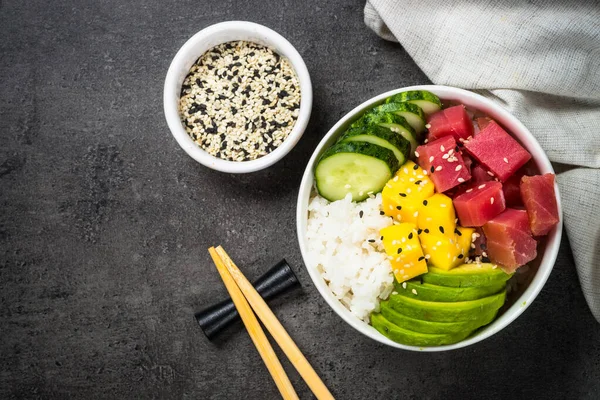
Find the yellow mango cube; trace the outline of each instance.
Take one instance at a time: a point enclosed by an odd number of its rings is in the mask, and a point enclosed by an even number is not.
[[[423,232],[419,235],[423,251],[429,264],[444,270],[449,270],[459,265],[463,264],[468,255],[471,241],[471,235],[475,230],[471,228],[456,227],[456,232],[450,237],[444,234],[434,234]]]
[[[416,225],[411,223],[401,223],[397,225],[393,225],[380,230],[380,235],[383,236],[382,242],[386,253],[389,257],[393,272],[395,277],[398,282],[402,282],[411,279],[428,271],[426,261],[418,237]]]
[[[421,202],[423,206],[419,211],[417,225],[419,229],[433,235],[443,235],[449,238],[453,238],[455,234],[456,223],[455,221],[456,217],[455,212],[451,198],[441,193],[437,193]]]
[[[423,170],[412,161],[408,161],[399,169],[394,177],[387,183],[382,192],[382,203],[383,211],[388,215],[394,217],[397,221],[404,222],[417,223],[417,219],[419,211],[423,205],[423,201],[434,194],[434,184],[423,174]]]

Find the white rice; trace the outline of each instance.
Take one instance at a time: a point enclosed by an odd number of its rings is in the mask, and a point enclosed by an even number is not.
[[[377,195],[359,203],[353,203],[349,194],[342,200],[330,202],[317,195],[311,198],[308,208],[309,214],[307,232],[309,262],[318,269],[336,298],[358,318],[367,321],[371,312],[379,310],[379,301],[388,297],[393,288],[393,278],[391,266],[381,243],[379,230],[392,224],[392,218],[380,215],[381,205],[381,194]],[[368,242],[369,238],[375,242]]]

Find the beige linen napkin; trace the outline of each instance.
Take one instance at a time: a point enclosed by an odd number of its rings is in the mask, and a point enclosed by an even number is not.
[[[564,171],[557,176],[563,205],[565,227],[573,252],[583,292],[594,316],[600,323],[600,3],[593,1],[546,2],[540,1],[448,0],[443,2],[427,0],[369,0],[365,7],[365,23],[384,39],[398,41],[434,83],[470,89],[502,105],[526,125],[539,141],[558,171]]]

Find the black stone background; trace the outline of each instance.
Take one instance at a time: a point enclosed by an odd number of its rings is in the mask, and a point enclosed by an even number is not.
[[[600,326],[589,312],[579,286],[568,241],[564,239],[554,271],[535,303],[515,322],[489,340],[454,352],[422,354],[391,349],[360,335],[333,313],[316,291],[302,265],[295,232],[295,204],[302,171],[319,139],[343,114],[370,97],[390,89],[429,82],[400,46],[381,40],[363,25],[362,1],[232,1],[67,1],[13,0],[0,2],[0,398],[100,398],[278,399],[277,390],[245,331],[238,326],[216,343],[207,342],[192,318],[193,313],[226,293],[205,249],[221,243],[252,279],[283,256],[291,261],[304,289],[275,302],[273,308],[337,399],[600,399]],[[314,84],[314,106],[311,121],[302,141],[283,161],[262,172],[246,175],[228,175],[208,170],[189,158],[171,137],[162,113],[162,88],[168,65],[179,47],[194,33],[213,23],[233,19],[250,20],[267,25],[287,37],[304,56]],[[311,393],[287,361],[283,362],[301,398],[311,398]]]

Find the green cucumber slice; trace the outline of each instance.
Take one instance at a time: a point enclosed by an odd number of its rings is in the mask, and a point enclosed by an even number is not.
[[[412,127],[418,136],[416,138],[418,141],[420,135],[425,129],[426,121],[426,117],[422,109],[418,106],[414,104],[405,102],[406,103],[386,103],[374,108],[371,112],[380,113],[392,113],[403,117]]]
[[[470,301],[454,302],[439,302],[425,301],[395,294],[389,297],[389,303],[392,308],[398,312],[411,318],[428,321],[443,322],[454,322],[474,320],[480,319],[482,315],[499,309],[504,304],[506,293],[503,291],[497,294],[479,299]]]
[[[392,96],[386,99],[386,103],[392,103],[396,102],[399,103],[406,102],[414,104],[418,106],[423,110],[425,114],[429,115],[438,111],[443,107],[440,100],[437,96],[430,92],[426,91],[405,91]]]
[[[470,264],[464,264],[448,271],[441,269],[432,266],[428,268],[428,273],[421,275],[420,279],[425,283],[442,286],[459,287],[472,287],[490,285],[500,282],[506,282],[512,275],[506,273],[500,268],[494,264],[488,263],[472,263]]]
[[[395,289],[399,295],[401,295],[428,301],[452,302],[461,301],[467,301],[474,300],[492,295],[498,293],[506,288],[506,281],[501,281],[486,286],[464,287],[459,288],[435,285],[428,283],[420,283],[419,281],[411,280],[401,284],[395,281]]]
[[[373,313],[370,318],[371,324],[376,330],[393,341],[407,345],[418,346],[438,346],[450,344],[458,342],[468,337],[471,333],[470,331],[455,333],[457,334],[433,334],[410,331],[411,330],[404,329],[388,321],[382,314],[377,313]]]
[[[387,128],[393,132],[400,135],[410,143],[410,154],[414,153],[415,150],[418,145],[416,132],[406,120],[406,119],[398,115],[390,113],[382,113],[384,112],[377,113],[372,111],[367,113],[357,121],[352,124],[350,128],[377,126]]]
[[[411,147],[409,142],[402,136],[387,128],[374,125],[370,126],[355,128],[349,130],[340,137],[339,142],[359,141],[371,143],[388,149],[393,151],[400,165],[404,164],[411,153],[410,152]]]
[[[440,322],[420,320],[409,317],[395,310],[386,301],[381,303],[381,314],[390,322],[402,328],[417,332],[437,334],[454,334],[467,331],[472,331],[480,327],[488,324],[494,320],[497,314],[497,309],[486,314],[482,314],[480,318],[474,320],[454,322]]]
[[[387,182],[398,169],[400,165],[393,151],[371,143],[356,141],[349,141],[336,144],[326,150],[320,158],[315,169],[315,180],[317,189],[320,195],[330,201],[341,200],[350,192],[353,201],[360,201],[366,199],[370,193],[377,193],[381,191]]]

